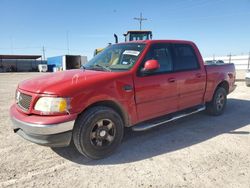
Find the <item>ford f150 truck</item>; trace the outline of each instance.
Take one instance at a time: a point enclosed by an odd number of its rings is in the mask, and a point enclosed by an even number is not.
[[[80,69],[54,73],[21,82],[16,91],[16,102],[10,107],[10,116],[13,122],[13,131],[31,142],[52,147],[68,146],[72,143],[82,155],[92,159],[99,159],[111,154],[122,141],[125,126],[137,131],[145,130],[188,115],[205,110],[211,115],[221,115],[225,108],[228,94],[234,90],[235,76],[235,69],[233,64],[211,65],[205,65],[198,49],[194,43],[189,41],[165,40],[147,40],[112,45],[96,56]]]

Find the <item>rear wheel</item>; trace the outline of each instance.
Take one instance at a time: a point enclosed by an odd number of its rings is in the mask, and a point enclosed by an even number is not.
[[[74,144],[79,152],[85,156],[92,159],[100,159],[105,157],[113,153],[115,149],[119,146],[122,140],[123,136],[124,129],[123,122],[119,114],[110,108],[101,106],[97,106],[90,109],[78,117],[73,132],[73,140]]]
[[[225,89],[221,87],[220,87],[218,88],[217,88],[214,94],[212,101],[208,102],[206,107],[207,111],[210,115],[214,115],[217,116],[222,114],[223,113],[226,106],[227,100],[227,93]]]

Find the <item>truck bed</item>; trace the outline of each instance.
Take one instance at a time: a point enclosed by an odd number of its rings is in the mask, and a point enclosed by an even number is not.
[[[224,64],[214,64],[204,65],[205,69],[207,73],[207,81],[206,94],[205,98],[208,99],[205,101],[209,101],[211,99],[212,95],[214,92],[214,90],[218,84],[218,82],[224,80],[228,82],[229,84],[228,93],[231,93],[234,89],[235,88],[234,84],[236,75],[235,72],[235,67],[233,63],[226,63]]]

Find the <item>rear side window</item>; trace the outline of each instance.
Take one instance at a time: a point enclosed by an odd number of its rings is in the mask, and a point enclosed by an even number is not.
[[[185,44],[176,44],[172,47],[174,48],[175,60],[174,67],[174,71],[179,71],[192,70],[199,69],[199,67],[200,67],[195,53],[193,48],[189,45]]]

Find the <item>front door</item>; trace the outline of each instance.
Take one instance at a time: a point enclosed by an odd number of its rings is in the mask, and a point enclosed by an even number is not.
[[[138,70],[138,75],[134,78],[135,92],[135,99],[137,107],[137,112],[139,120],[142,121],[160,116],[177,110],[178,98],[176,77],[176,73],[173,73],[173,59],[171,51],[171,45],[162,43],[164,44],[152,44],[148,52],[139,69],[143,68],[145,62],[150,59],[154,59],[158,61],[160,65],[159,69],[149,74],[144,75],[140,74],[140,70]]]

